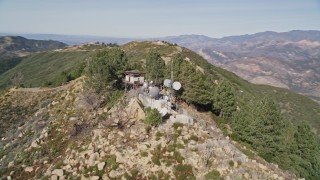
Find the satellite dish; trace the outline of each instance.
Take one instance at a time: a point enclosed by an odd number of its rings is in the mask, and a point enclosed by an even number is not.
[[[145,89],[149,87],[149,82],[147,81],[146,80],[143,84],[142,89]]]
[[[160,89],[157,87],[151,87],[149,93],[149,95],[153,98],[157,97],[159,95]]]
[[[169,79],[165,79],[164,82],[164,86],[169,87],[171,87],[171,80]]]
[[[174,90],[179,90],[181,87],[181,83],[177,81],[173,83],[172,86]]]

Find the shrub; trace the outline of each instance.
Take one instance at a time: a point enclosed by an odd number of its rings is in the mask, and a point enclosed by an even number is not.
[[[155,126],[159,125],[162,121],[162,119],[161,115],[157,109],[152,109],[147,111],[147,115],[144,121],[146,124]]]
[[[112,169],[114,170],[118,168],[118,165],[116,161],[116,157],[117,156],[113,155],[110,157],[105,161],[106,165],[107,166]]]
[[[152,128],[151,126],[147,126],[145,129],[147,134],[149,134]]]
[[[205,180],[220,180],[221,178],[220,179],[220,174],[217,170],[213,170],[211,171],[205,175]]]
[[[175,122],[175,124],[174,122],[172,126],[176,131],[178,128],[179,127],[183,127],[183,125],[184,124],[180,123]]]
[[[234,165],[234,161],[231,160],[228,162],[230,167],[233,167]]]
[[[140,153],[142,157],[147,157],[148,156],[148,152],[144,151]]]
[[[175,166],[174,171],[175,178],[181,180],[190,179],[188,180],[193,179],[195,180],[196,179],[194,175],[192,170],[192,166],[191,165],[187,165],[177,164],[179,165]]]
[[[160,139],[164,134],[158,131],[157,131],[156,135],[156,139],[157,141],[160,140]]]
[[[199,139],[196,135],[192,134],[189,139],[190,140],[198,141]]]
[[[157,165],[160,166],[161,164],[160,160],[157,156],[153,156],[155,157],[152,157],[152,162]]]
[[[174,157],[177,162],[182,163],[182,162],[184,159],[178,151],[175,151],[174,153]]]

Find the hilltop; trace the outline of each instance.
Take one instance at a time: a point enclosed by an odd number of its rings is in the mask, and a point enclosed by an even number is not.
[[[310,128],[310,124],[318,133],[320,108],[318,104],[307,98],[284,89],[261,85],[254,85],[223,69],[212,65],[191,50],[165,42],[131,42],[119,47],[102,44],[75,46],[28,56],[18,65],[0,76],[3,88],[10,88],[10,76],[20,73],[27,80],[19,82],[30,88],[11,89],[2,94],[0,104],[1,111],[0,136],[0,174],[18,179],[49,177],[108,179],[126,178],[130,179],[166,179],[170,178],[181,179],[239,178],[248,179],[294,179],[301,177],[313,178],[320,176],[315,170],[318,166],[319,141]],[[174,72],[174,78],[182,83],[184,89],[176,95],[179,97],[179,106],[194,118],[194,124],[173,124],[166,120],[158,126],[151,126],[143,123],[149,112],[141,105],[134,92],[125,94],[119,81],[124,72],[114,72],[115,69],[128,68],[147,71],[146,66],[152,52],[157,52],[165,65],[162,78],[170,77],[170,61],[174,62],[177,72]],[[217,105],[216,101],[224,103],[231,99],[222,99],[224,93],[219,93],[224,84],[233,97],[233,116],[221,116],[222,108]],[[92,82],[87,80],[94,71],[104,73],[95,85],[107,89],[103,94],[88,90],[87,86]],[[64,69],[61,73],[47,71],[54,68]],[[103,65],[111,68],[100,70]],[[123,61],[127,64],[116,64]],[[303,166],[309,163],[314,166]],[[42,66],[32,66],[33,63]],[[31,66],[33,71],[27,71]],[[264,101],[265,97],[271,101]],[[243,128],[241,122],[246,123]],[[251,133],[248,137],[246,132]]]

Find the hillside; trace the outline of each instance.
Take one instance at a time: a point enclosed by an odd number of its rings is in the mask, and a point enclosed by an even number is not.
[[[23,37],[19,36],[0,36],[0,75],[6,71],[12,68],[18,64],[22,61],[22,57],[36,52],[49,51],[56,49],[62,48],[66,46],[66,44],[57,41],[47,40],[37,40],[27,39]]]
[[[61,48],[62,48],[68,45],[65,44],[57,41],[47,40],[37,40],[27,39],[23,37],[19,36],[4,36],[0,37],[0,57],[10,56],[22,56],[35,52],[44,51],[48,51]]]
[[[244,150],[247,154],[240,151],[241,146],[225,137],[215,124],[208,113],[200,113],[195,110],[189,109],[190,113],[199,120],[193,125],[173,124],[167,121],[158,127],[149,128],[138,118],[146,115],[137,98],[124,99],[110,110],[103,107],[91,109],[91,105],[86,103],[82,78],[58,89],[46,89],[42,90],[24,89],[19,89],[11,91],[1,98],[0,104],[1,112],[6,113],[3,120],[11,119],[10,124],[1,122],[1,127],[6,129],[5,133],[0,134],[2,138],[0,142],[1,149],[0,158],[0,171],[3,177],[9,176],[15,179],[48,178],[63,178],[118,179],[122,178],[129,179],[207,179],[216,178],[271,179],[296,179],[294,175],[283,171],[275,165],[266,162],[248,150]],[[129,119],[128,123],[123,128],[119,129],[111,125],[124,120]],[[174,141],[168,142],[168,137],[176,137]],[[139,116],[134,113],[137,109]]]
[[[315,131],[319,132],[320,128],[319,118],[320,114],[320,106],[313,101],[301,95],[296,94],[288,90],[269,86],[259,85],[252,84],[240,78],[234,74],[221,68],[214,66],[210,65],[204,58],[199,55],[185,48],[182,48],[178,46],[169,45],[153,42],[134,42],[126,44],[122,47],[126,52],[129,60],[136,62],[144,62],[146,58],[148,52],[152,50],[157,50],[162,56],[165,61],[169,61],[174,55],[180,53],[188,59],[197,64],[201,68],[203,69],[206,75],[214,80],[227,80],[231,82],[236,89],[236,97],[240,105],[246,104],[248,101],[248,99],[257,98],[261,98],[261,96],[268,96],[278,103],[282,108],[284,114],[293,122],[298,122],[303,119],[311,123]]]
[[[296,179],[301,176],[311,180],[320,176],[316,170],[319,166],[319,141],[309,129],[309,123],[319,133],[320,106],[312,100],[284,89],[261,85],[254,85],[223,69],[212,65],[193,51],[166,42],[132,42],[119,47],[123,52],[115,47],[100,45],[75,46],[60,50],[27,56],[36,65],[23,66],[23,61],[9,72],[13,74],[20,72],[21,76],[28,77],[22,84],[35,83],[41,85],[48,81],[54,82],[57,74],[48,70],[57,66],[65,71],[64,75],[72,74],[73,69],[84,61],[88,62],[85,77],[79,78],[57,88],[29,88],[11,89],[0,96],[0,174],[5,178],[9,176],[15,179],[48,178],[62,178],[121,179],[211,179],[215,178],[238,179]],[[180,98],[179,107],[194,118],[194,124],[173,124],[166,119],[158,126],[145,125],[145,120],[149,113],[136,97],[135,91],[128,93],[124,96],[122,87],[116,79],[109,79],[110,73],[114,74],[113,78],[123,78],[123,72],[113,72],[120,66],[146,71],[145,65],[150,57],[150,52],[157,52],[167,66],[163,69],[165,77],[170,77],[170,62],[173,61],[175,67],[174,78],[182,83],[183,91],[176,95]],[[219,113],[215,103],[224,93],[216,93],[222,83],[229,84],[235,99],[234,119],[218,117]],[[100,87],[108,89],[101,95],[86,86],[91,83],[90,74],[95,70],[102,74],[101,78],[92,78]],[[265,97],[277,103],[270,109],[262,104]],[[238,134],[242,132],[254,133],[250,137]],[[262,128],[264,136],[253,135],[262,133],[254,127]],[[26,71],[30,67],[35,68],[30,72]],[[115,64],[122,61],[129,64]],[[263,125],[254,120],[262,120]],[[245,128],[240,126],[243,120]],[[95,66],[94,62],[102,62]],[[98,53],[99,48],[104,50]],[[44,70],[51,73],[43,73]],[[42,77],[33,79],[30,77]],[[9,87],[4,83],[4,87]]]
[[[250,35],[233,36],[217,39],[204,36],[192,35],[188,35],[164,38],[165,40],[191,49],[203,56],[211,63],[235,73],[241,77],[255,84],[265,84],[288,89],[308,96],[315,100],[320,101],[320,73],[320,66],[319,62],[320,54],[320,31],[294,31],[279,33],[269,31]]]
[[[88,57],[93,54],[95,50],[105,47],[101,45],[80,45],[82,46],[66,47],[66,48],[53,51],[36,53],[31,55],[20,58],[19,64],[2,74],[0,74],[0,90],[6,88],[10,86],[17,86],[22,85],[26,87],[33,87],[53,85],[57,85],[64,82],[60,82],[64,72],[68,72],[69,74],[78,73],[75,71],[82,71],[81,68],[85,62]],[[20,82],[14,82],[12,79],[18,75],[22,75]]]

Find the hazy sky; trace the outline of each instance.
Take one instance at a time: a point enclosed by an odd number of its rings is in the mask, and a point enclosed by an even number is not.
[[[219,37],[231,35],[250,34],[269,30],[274,31],[307,30],[320,30],[320,0],[207,0],[97,0],[0,0],[0,32],[27,33],[50,33],[54,34],[97,35],[115,37],[157,37],[173,35],[190,34],[200,34],[215,37]]]

